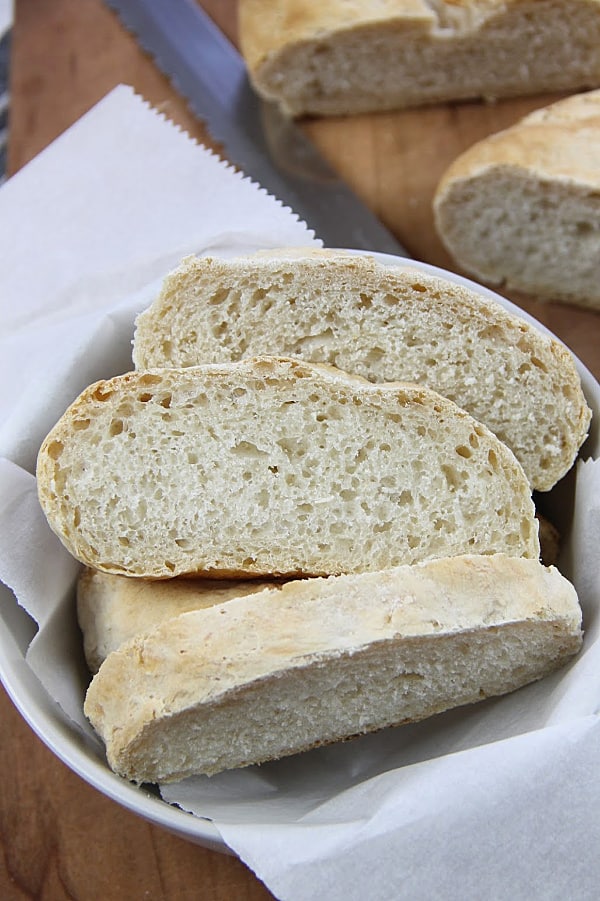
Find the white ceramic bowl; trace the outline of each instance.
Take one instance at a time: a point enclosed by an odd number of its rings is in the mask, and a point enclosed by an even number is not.
[[[223,851],[228,851],[216,828],[208,821],[191,815],[166,803],[156,794],[130,783],[111,772],[98,750],[68,720],[47,692],[25,661],[25,654],[35,629],[28,615],[18,606],[12,592],[0,584],[0,677],[8,693],[25,720],[45,744],[72,770],[94,787],[118,803],[149,821],[198,844]],[[499,302],[505,307],[538,327],[541,331],[549,333],[547,329],[514,305],[489,290],[441,269],[412,261],[382,254],[370,254],[388,264],[411,265],[420,270],[467,286]],[[578,368],[585,394],[594,414],[592,433],[587,444],[594,456],[598,455],[598,423],[600,419],[600,387],[589,371],[578,361]]]

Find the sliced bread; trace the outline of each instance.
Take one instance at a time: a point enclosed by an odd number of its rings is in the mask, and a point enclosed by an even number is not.
[[[440,181],[434,199],[435,225],[445,246],[461,268],[486,282],[533,295],[541,299],[561,301],[600,310],[600,90],[581,95],[577,95],[530,114],[510,128],[495,134],[475,144],[453,162]]]
[[[158,579],[184,574],[271,576],[317,575],[374,570],[457,553],[500,553],[539,558],[538,530],[528,480],[511,451],[491,432],[450,401],[423,387],[393,383],[375,385],[337,370],[297,360],[264,357],[235,363],[131,373],[89,386],[69,408],[41,445],[37,469],[39,499],[50,525],[75,557],[97,570]]]
[[[374,381],[409,381],[424,384],[451,399],[496,433],[515,453],[535,490],[547,491],[570,469],[589,427],[590,416],[572,355],[558,340],[551,338],[480,293],[415,268],[385,265],[368,257],[339,252],[282,249],[233,260],[190,258],[166,278],[158,299],[137,319],[132,360],[137,368],[178,367],[233,360],[260,354],[284,354],[331,365]]]
[[[376,573],[297,581],[207,609],[183,614],[122,646],[106,659],[88,689],[84,711],[106,744],[108,763],[117,773],[136,782],[165,782],[270,760],[385,727],[419,720],[444,710],[515,690],[554,671],[577,653],[581,645],[581,613],[574,587],[557,571],[535,562],[499,556],[455,557]]]
[[[576,90],[600,85],[600,3],[596,0],[377,0],[329,0],[325,3],[317,0],[239,0],[239,38],[250,76],[258,93],[280,105],[287,115],[341,115],[401,108],[442,101],[482,97],[488,99],[560,90]]]

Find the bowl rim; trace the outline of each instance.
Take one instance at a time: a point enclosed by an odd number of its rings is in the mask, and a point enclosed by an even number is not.
[[[212,821],[194,815],[165,801],[142,786],[136,786],[111,771],[106,763],[95,755],[75,726],[62,712],[25,661],[25,655],[1,617],[0,619],[0,679],[15,707],[38,738],[70,769],[91,786],[118,804],[151,823],[192,842],[223,853],[233,854]],[[463,286],[501,305],[506,309],[528,322],[544,333],[564,343],[552,331],[514,303],[493,290],[448,270],[412,259],[374,251],[344,249],[348,253],[371,257],[384,264],[418,269],[425,273]],[[572,351],[587,402],[600,410],[600,386],[593,375]],[[0,586],[2,590],[10,593],[15,604],[14,594],[4,586]]]

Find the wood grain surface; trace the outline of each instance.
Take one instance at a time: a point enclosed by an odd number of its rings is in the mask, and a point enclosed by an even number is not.
[[[201,899],[205,901],[259,901],[273,896],[237,858],[197,847],[141,820],[98,793],[69,770],[36,738],[2,690],[0,694],[0,843],[0,900],[15,901],[32,898],[55,899]],[[131,83],[145,98],[200,141],[215,147],[206,130],[101,0],[16,0],[11,79],[12,98],[9,149],[9,171],[15,173],[118,83]],[[384,221],[415,258],[454,269],[432,228],[431,199],[440,174],[454,157],[477,139],[507,126],[526,113],[556,99],[555,95],[488,104],[478,103],[450,104],[406,112],[304,122],[303,126],[337,170]],[[560,336],[600,378],[600,314],[509,295]],[[206,0],[203,4],[232,38],[236,38],[236,0]]]

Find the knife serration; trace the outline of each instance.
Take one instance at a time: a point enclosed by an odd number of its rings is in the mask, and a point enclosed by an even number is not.
[[[213,138],[223,146],[228,160],[296,213],[328,247],[344,247],[409,256],[393,235],[363,202],[335,173],[300,127],[280,113],[277,107],[260,99],[249,82],[244,61],[238,51],[195,0],[106,0],[108,6],[115,11],[123,23],[187,102],[192,110],[207,126]]]

